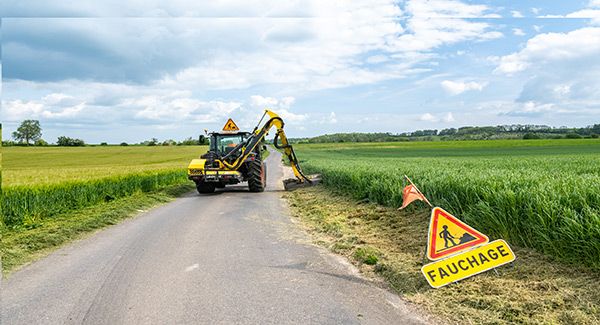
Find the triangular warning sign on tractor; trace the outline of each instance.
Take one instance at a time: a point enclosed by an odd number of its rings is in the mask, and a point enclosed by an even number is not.
[[[230,117],[224,126],[223,129],[223,131],[239,131],[239,129],[237,125],[235,123]]]
[[[489,241],[488,237],[450,214],[446,211],[439,207],[435,207],[432,211],[429,228],[428,239],[427,257],[431,260],[437,260],[457,253],[475,246],[483,244]]]

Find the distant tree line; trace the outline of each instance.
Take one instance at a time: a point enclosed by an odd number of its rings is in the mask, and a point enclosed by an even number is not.
[[[2,141],[2,146],[49,146],[50,144],[42,138],[42,129],[39,121],[35,120],[25,120],[20,125],[15,132],[12,133],[13,140]],[[156,138],[131,145],[153,146],[198,145],[208,145],[208,140],[203,134],[196,139],[190,137],[178,142],[171,139],[160,141]],[[71,147],[82,146],[86,146],[85,140],[64,136],[59,136],[56,142],[56,146],[66,146]],[[101,142],[99,146],[108,146],[108,142]],[[121,142],[119,146],[128,146],[128,142]]]
[[[542,125],[511,125],[489,126],[478,127],[474,126],[468,126],[457,128],[447,128],[439,131],[435,129],[419,130],[412,132],[406,132],[397,134],[387,133],[342,133],[330,134],[309,138],[301,138],[289,139],[295,143],[330,143],[334,142],[338,143],[349,142],[385,142],[408,141],[459,140],[509,139],[519,139],[568,138],[572,139],[588,137],[589,138],[598,138],[600,134],[600,123],[581,128],[553,127]]]

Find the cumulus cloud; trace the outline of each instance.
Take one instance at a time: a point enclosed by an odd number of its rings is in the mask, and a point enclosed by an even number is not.
[[[495,70],[495,72],[510,74],[522,71],[534,64],[545,64],[553,62],[560,62],[571,61],[593,56],[597,58],[600,53],[600,28],[589,27],[575,30],[567,33],[552,33],[540,34],[528,40],[525,48],[520,51],[500,58],[499,64]]]
[[[452,95],[457,95],[467,91],[474,90],[480,91],[484,89],[487,84],[486,82],[478,82],[472,81],[468,82],[462,81],[457,81],[445,80],[440,83],[443,89],[448,93]]]
[[[287,96],[281,98],[267,97],[259,95],[254,95],[250,97],[250,107],[256,110],[260,110],[269,109],[274,111],[282,117],[284,121],[293,123],[305,121],[308,117],[308,114],[301,114],[293,113],[290,109],[295,101],[294,97]]]
[[[531,101],[506,105],[510,107],[508,110],[502,111],[498,114],[500,115],[522,117],[539,117],[546,113],[555,113],[559,112],[556,105],[548,103],[545,104],[532,101]]]
[[[563,33],[548,33],[536,35],[527,42],[524,48],[517,52],[498,58],[495,72],[510,76],[527,74],[528,77],[514,103],[502,111],[500,115],[528,117],[555,116],[562,113],[579,114],[583,116],[596,116],[600,110],[600,82],[597,76],[600,74],[600,28],[594,27],[586,27]]]
[[[420,121],[431,122],[435,123],[440,122],[448,123],[456,121],[455,120],[455,119],[452,113],[453,112],[449,112],[445,114],[436,114],[426,113],[422,114],[419,118]]]
[[[522,13],[519,11],[513,10],[515,11],[511,11],[511,14],[513,18],[522,18],[524,17]]]
[[[591,25],[600,26],[600,2],[597,0],[591,0],[588,4],[586,8],[573,12],[565,14],[551,14],[540,16],[538,18],[570,18],[585,19],[589,19]]]
[[[516,36],[524,36],[526,35],[522,29],[518,28],[513,28],[513,34]]]
[[[44,118],[48,119],[71,118],[78,116],[84,109],[87,104],[83,101],[77,101],[74,97],[60,93],[52,93],[37,100],[26,100],[18,99],[6,101],[2,101],[3,113],[3,120],[8,121],[32,118]]]

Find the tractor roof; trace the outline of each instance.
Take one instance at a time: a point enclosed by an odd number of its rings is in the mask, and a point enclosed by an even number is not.
[[[243,131],[233,132],[229,132],[224,131],[220,132],[212,132],[208,134],[213,135],[248,135],[252,133],[250,132]]]

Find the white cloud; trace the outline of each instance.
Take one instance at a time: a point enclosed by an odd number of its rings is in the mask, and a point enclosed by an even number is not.
[[[394,48],[418,52],[429,51],[440,46],[470,40],[478,40],[482,41],[500,38],[504,34],[493,30],[491,25],[485,22],[468,20],[460,18],[489,18],[498,16],[489,12],[492,9],[484,5],[471,5],[459,1],[439,0],[429,1],[411,0],[406,3],[405,9],[409,17],[406,26],[409,32],[402,35],[390,43]]]
[[[498,58],[495,72],[501,74],[527,76],[519,94],[514,103],[501,113],[505,115],[526,117],[557,116],[557,114],[570,113],[572,118],[579,116],[598,116],[600,108],[600,81],[597,77],[600,73],[600,27],[586,27],[563,33],[551,33],[539,34],[528,40],[524,48],[517,52]]]
[[[241,103],[237,102],[211,101],[203,101],[187,97],[183,97],[167,95],[161,96],[150,95],[140,98],[131,98],[122,102],[121,106],[135,111],[135,118],[152,120],[164,122],[173,121],[186,121],[191,123],[208,122],[214,122],[229,116],[233,112],[241,107]]]
[[[488,84],[485,82],[478,82],[472,81],[468,82],[462,81],[457,81],[445,80],[441,82],[441,84],[445,91],[452,95],[457,95],[467,91],[474,90],[481,91]]]
[[[596,25],[596,26],[600,25],[600,9],[583,9],[585,10],[581,10],[571,13],[568,14],[564,17],[569,18],[587,18],[591,19],[590,24],[592,25]]]
[[[531,7],[531,11],[534,15],[538,15],[540,12],[540,8],[534,8],[536,7],[532,8]]]
[[[551,14],[540,16],[538,18],[569,18],[586,19],[590,19],[590,24],[594,26],[600,26],[600,0],[591,0],[588,4],[587,8],[563,15],[555,14]]]
[[[426,113],[422,114],[419,118],[420,121],[430,122],[434,123],[441,122],[448,123],[456,121],[452,113],[453,112],[449,112],[445,114],[437,114],[435,115],[430,113]]]
[[[254,95],[250,97],[250,106],[254,109],[254,113],[257,109],[261,111],[268,108],[268,109],[272,110],[281,116],[285,123],[290,122],[293,124],[304,121],[308,118],[308,114],[300,114],[291,112],[290,108],[295,101],[295,98],[289,96],[278,99],[273,97],[267,97],[259,95]],[[250,120],[253,118],[249,116]],[[257,115],[253,113],[253,115]]]
[[[540,116],[547,113],[556,113],[562,111],[554,104],[545,104],[539,103],[532,101],[522,103],[508,104],[505,106],[511,107],[507,110],[502,111],[498,114],[501,115],[514,116],[529,117]]]
[[[454,116],[453,116],[452,112],[448,112],[443,118],[442,120],[447,123],[452,122],[456,121],[455,120]]]
[[[533,25],[533,29],[537,32],[539,33],[541,31],[542,27],[542,26],[537,25]]]
[[[525,70],[533,64],[547,63],[552,62],[562,62],[579,59],[580,58],[600,55],[600,28],[595,28],[589,27],[576,30],[566,33],[552,33],[540,34],[528,40],[525,48],[518,52],[501,57],[495,72],[507,74],[513,74]]]
[[[477,4],[468,4],[460,1],[450,0],[431,0],[427,1],[417,0],[409,0],[406,4],[406,10],[411,13],[414,17],[421,18],[490,18],[491,13],[489,12],[491,8],[485,5]],[[492,17],[495,18],[496,14]]]
[[[329,123],[333,124],[337,123],[337,118],[335,112],[331,112],[329,116]]]
[[[58,119],[63,118],[72,118],[77,116],[83,111],[86,106],[85,101],[77,101],[74,97],[60,93],[51,93],[38,100],[24,100],[20,99],[12,100],[2,100],[3,121],[11,121],[34,118]]]
[[[392,1],[382,0],[374,3],[361,1],[345,2],[328,2],[318,1],[311,4],[312,14],[317,17],[328,17],[287,22],[279,20],[265,22],[258,48],[250,52],[213,49],[219,54],[175,73],[166,75],[159,83],[167,87],[191,85],[195,88],[212,89],[243,89],[258,85],[275,84],[297,91],[307,91],[375,83],[386,80],[402,78],[421,71],[413,67],[433,57],[431,51],[438,47],[470,40],[482,41],[503,37],[502,33],[493,30],[490,24],[479,21],[472,21],[460,18],[488,17],[490,7],[466,4],[459,1],[436,0],[425,3],[421,1],[408,1],[404,12]],[[404,17],[405,28],[398,19],[392,17]],[[311,35],[299,39],[296,35]],[[359,58],[367,53],[366,59]],[[278,35],[274,41],[272,35]]]
[[[522,29],[518,28],[513,28],[513,34],[517,36],[524,36],[526,35]]]
[[[437,117],[430,113],[426,113],[422,115],[421,115],[419,119],[419,120],[429,122],[436,122],[440,120]]]
[[[386,56],[382,55],[373,55],[375,56],[371,56],[366,59],[366,62],[372,64],[376,64],[388,61],[390,59]]]
[[[522,18],[524,17],[522,13],[519,11],[514,10],[516,11],[511,11],[511,14],[513,18]]]

